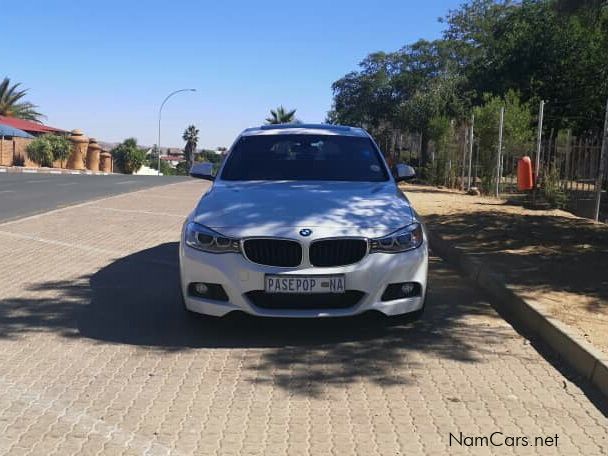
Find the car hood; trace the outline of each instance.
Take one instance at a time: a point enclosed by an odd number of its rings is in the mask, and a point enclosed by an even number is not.
[[[193,221],[218,231],[225,235],[238,237],[255,236],[297,237],[301,228],[310,228],[314,234],[309,239],[332,236],[361,236],[368,237],[381,236],[413,222],[413,216],[408,200],[392,182],[380,183],[355,182],[246,182],[231,183],[217,181],[201,199],[193,215]]]

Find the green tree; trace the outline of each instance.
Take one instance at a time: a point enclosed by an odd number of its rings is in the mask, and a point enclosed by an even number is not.
[[[451,12],[446,16],[447,27],[444,37],[454,50],[454,59],[467,82],[465,90],[474,104],[481,104],[485,93],[503,97],[510,88],[518,91],[524,101],[531,101],[537,104],[541,99],[548,102],[545,126],[549,129],[571,128],[576,133],[602,130],[604,102],[608,96],[608,61],[605,57],[608,53],[608,9],[598,10],[598,2],[591,0],[525,0],[521,2],[508,1],[474,0]]]
[[[141,149],[137,146],[137,140],[134,138],[128,138],[111,151],[112,155],[116,161],[117,165],[122,172],[126,174],[132,174],[140,169],[146,159],[145,150]]]
[[[266,124],[281,124],[292,123],[296,122],[295,116],[296,110],[287,110],[281,105],[275,110],[270,110],[270,117],[266,118]]]
[[[196,150],[198,142],[198,138],[199,130],[193,125],[189,125],[186,129],[183,134],[182,138],[186,143],[184,150],[184,156],[188,170],[191,168]]]
[[[37,106],[29,102],[23,101],[21,100],[27,95],[27,89],[19,89],[20,83],[13,84],[11,85],[9,77],[5,77],[0,84],[0,115],[39,122],[43,116],[40,112],[36,111]]]
[[[479,143],[479,154],[480,174],[482,181],[482,191],[487,193],[491,192],[496,176],[496,165],[498,146],[500,108],[505,107],[503,135],[503,152],[513,156],[520,156],[530,152],[530,146],[533,142],[534,134],[534,117],[530,105],[521,101],[519,95],[513,91],[508,91],[504,98],[485,94],[483,106],[475,108],[475,130],[477,139]]]

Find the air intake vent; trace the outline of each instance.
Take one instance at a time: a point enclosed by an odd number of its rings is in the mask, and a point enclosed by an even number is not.
[[[300,310],[323,309],[341,309],[354,307],[361,299],[365,295],[362,291],[348,290],[344,293],[310,294],[274,294],[259,290],[245,293],[249,300],[257,307],[269,309],[287,309]]]
[[[300,265],[302,261],[302,247],[298,242],[294,241],[275,239],[250,239],[244,241],[244,249],[246,257],[252,262],[264,265],[282,267],[295,267]]]
[[[367,241],[362,239],[330,239],[328,240],[322,240],[313,242],[310,247],[309,254],[311,264],[318,267],[342,266],[357,263],[366,255],[368,246]]]

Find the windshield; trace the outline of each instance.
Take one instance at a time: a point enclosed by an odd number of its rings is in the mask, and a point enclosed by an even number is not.
[[[221,176],[222,180],[298,180],[365,181],[377,182],[388,180],[388,174],[377,149],[369,138],[349,136],[281,134],[275,135],[243,136],[235,145],[228,157]]]

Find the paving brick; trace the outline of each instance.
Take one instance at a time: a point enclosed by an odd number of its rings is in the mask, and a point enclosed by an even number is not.
[[[332,454],[492,454],[492,449],[449,446],[449,434],[484,435],[496,430],[534,436],[561,435],[557,449],[528,448],[525,454],[608,454],[606,406],[585,386],[567,378],[495,313],[485,300],[446,265],[433,258],[427,315],[415,325],[394,325],[365,318],[351,321],[281,322],[241,319],[210,323],[184,313],[177,298],[176,249],[181,223],[207,185],[195,181],[127,194],[0,225],[0,355],[0,454],[144,454],[209,455]],[[500,454],[524,454],[504,447]]]

